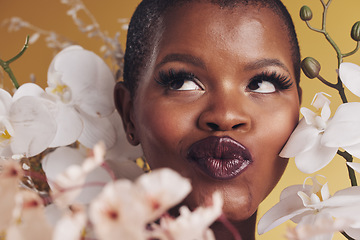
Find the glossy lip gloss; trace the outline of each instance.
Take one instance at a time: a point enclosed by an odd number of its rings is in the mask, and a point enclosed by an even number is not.
[[[248,149],[240,143],[228,136],[223,137],[211,136],[194,143],[190,147],[187,156],[190,161],[195,163],[204,173],[216,179],[225,180],[234,178],[243,172],[253,161],[250,153]]]

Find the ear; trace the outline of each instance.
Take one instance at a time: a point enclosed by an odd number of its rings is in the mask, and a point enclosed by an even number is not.
[[[135,146],[139,144],[140,143],[137,136],[134,122],[133,113],[133,102],[129,91],[123,82],[117,82],[115,86],[114,93],[115,106],[122,119],[123,125],[126,135],[127,139],[129,143]]]

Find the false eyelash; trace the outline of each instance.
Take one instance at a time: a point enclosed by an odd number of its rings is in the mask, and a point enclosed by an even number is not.
[[[166,87],[171,88],[172,85],[176,83],[183,83],[185,79],[186,80],[194,80],[197,78],[196,77],[193,73],[183,70],[177,71],[173,69],[169,69],[169,71],[168,72],[164,71],[160,71],[159,74],[158,78],[155,78],[155,81],[162,86]]]
[[[286,90],[290,88],[293,84],[293,83],[290,78],[284,75],[276,73],[277,72],[264,72],[260,74],[253,77],[250,81],[250,83],[254,81],[267,81],[271,83],[279,90]]]

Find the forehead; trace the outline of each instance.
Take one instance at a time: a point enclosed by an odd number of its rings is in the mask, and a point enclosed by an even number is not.
[[[207,50],[223,52],[237,52],[248,59],[252,57],[257,58],[256,54],[263,54],[264,52],[252,50],[257,49],[265,49],[268,55],[276,55],[291,61],[291,47],[285,25],[281,18],[272,10],[263,6],[257,5],[236,6],[232,8],[221,7],[215,4],[200,2],[191,2],[171,9],[164,15],[163,24],[163,33],[160,41],[159,48],[160,52],[179,51],[190,49],[198,53],[194,55],[205,55]]]

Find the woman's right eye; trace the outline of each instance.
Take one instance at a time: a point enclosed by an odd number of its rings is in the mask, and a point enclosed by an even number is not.
[[[194,74],[189,72],[183,71],[178,71],[178,72],[172,69],[171,69],[167,72],[162,71],[159,73],[159,77],[154,80],[161,85],[169,89],[169,90],[182,91],[199,91],[204,90],[204,86],[202,84]]]

